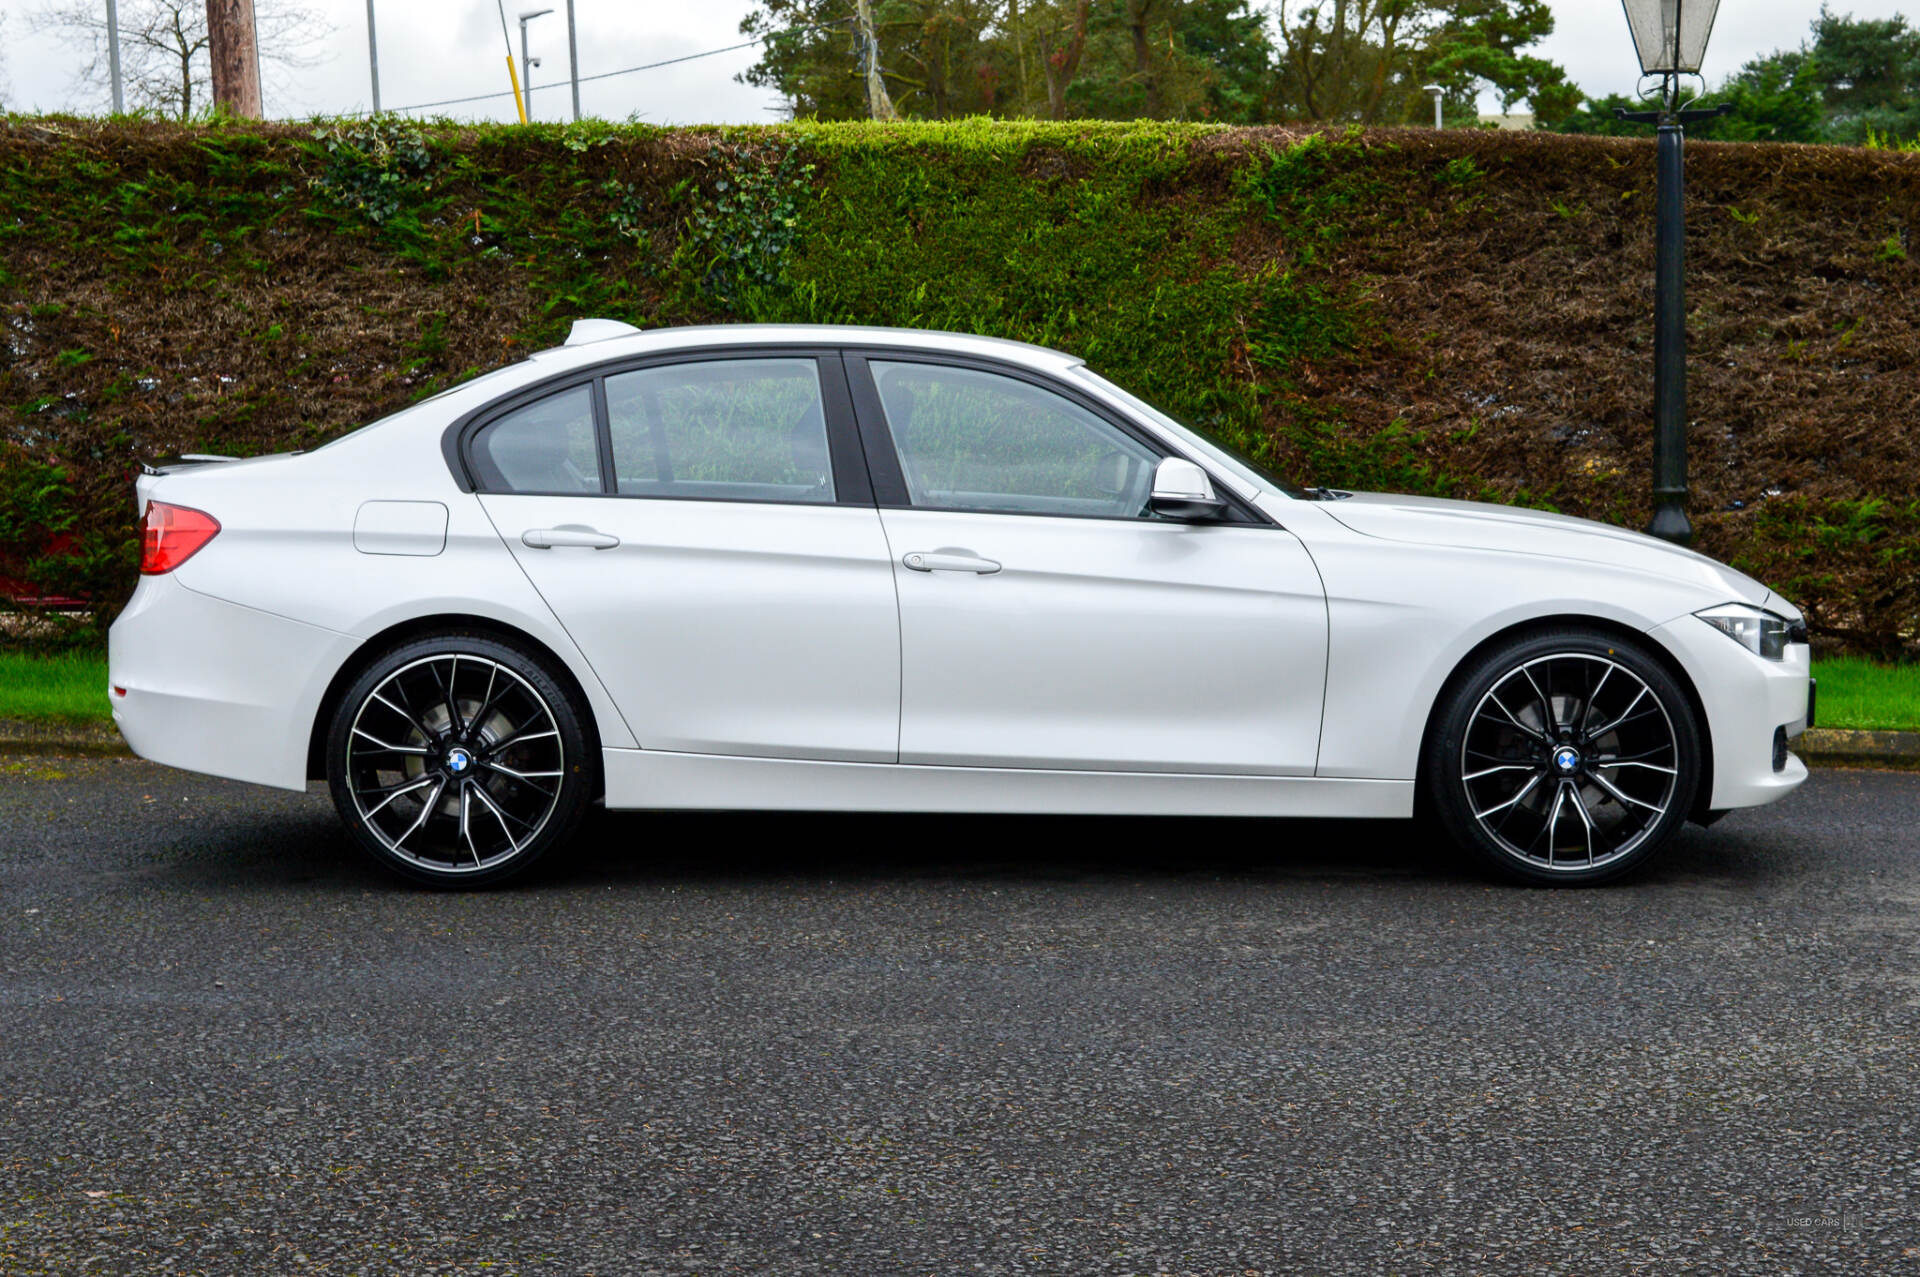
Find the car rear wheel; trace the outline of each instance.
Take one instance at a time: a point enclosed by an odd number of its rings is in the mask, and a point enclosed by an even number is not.
[[[1671,839],[1693,806],[1701,774],[1700,730],[1684,692],[1659,661],[1637,644],[1594,631],[1565,630],[1523,638],[1482,655],[1452,683],[1428,742],[1422,770],[1427,802],[1451,838],[1509,876],[1536,883],[1589,884],[1616,878],[1643,863]]]
[[[408,641],[376,658],[346,690],[331,722],[327,751],[329,786],[337,808],[359,846],[383,866],[415,881],[438,886],[465,887],[496,883],[523,871],[575,830],[592,799],[596,760],[581,712],[559,679],[534,655],[485,635],[450,633]]]

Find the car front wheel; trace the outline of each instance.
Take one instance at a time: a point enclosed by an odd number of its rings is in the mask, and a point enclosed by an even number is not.
[[[1507,875],[1535,883],[1581,884],[1616,878],[1642,863],[1671,839],[1693,806],[1702,770],[1700,732],[1687,698],[1664,666],[1639,645],[1595,631],[1567,630],[1521,638],[1482,655],[1452,683],[1428,742],[1422,768],[1426,799],[1449,836]]]
[[[408,641],[375,659],[347,689],[331,722],[327,750],[329,785],[336,807],[360,847],[385,867],[419,883],[461,887],[491,884],[523,871],[575,830],[592,799],[595,759],[580,711],[561,682],[532,654],[484,635],[451,633]]]

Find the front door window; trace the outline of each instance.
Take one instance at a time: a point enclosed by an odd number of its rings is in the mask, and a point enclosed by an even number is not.
[[[1015,377],[963,367],[876,360],[869,362],[914,506],[935,509],[1108,518],[1145,518],[1157,455],[1151,449],[1066,397]]]

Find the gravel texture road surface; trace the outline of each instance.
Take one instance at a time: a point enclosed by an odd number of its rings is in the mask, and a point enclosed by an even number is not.
[[[1654,870],[1623,886],[1572,893],[1489,883],[1402,824],[737,816],[602,817],[568,859],[505,891],[450,896],[401,887],[352,857],[323,795],[274,794],[121,759],[0,758],[0,1274],[1140,1274],[1920,1271],[1920,775],[1825,770],[1788,802],[1688,833]]]

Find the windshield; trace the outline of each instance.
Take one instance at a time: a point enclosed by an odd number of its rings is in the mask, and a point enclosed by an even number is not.
[[[1255,488],[1269,488],[1296,499],[1311,500],[1311,494],[1279,477],[1267,469],[1210,441],[1157,408],[1082,365],[1078,365],[1073,370],[1077,375],[1099,386],[1188,445],[1237,479]]]

